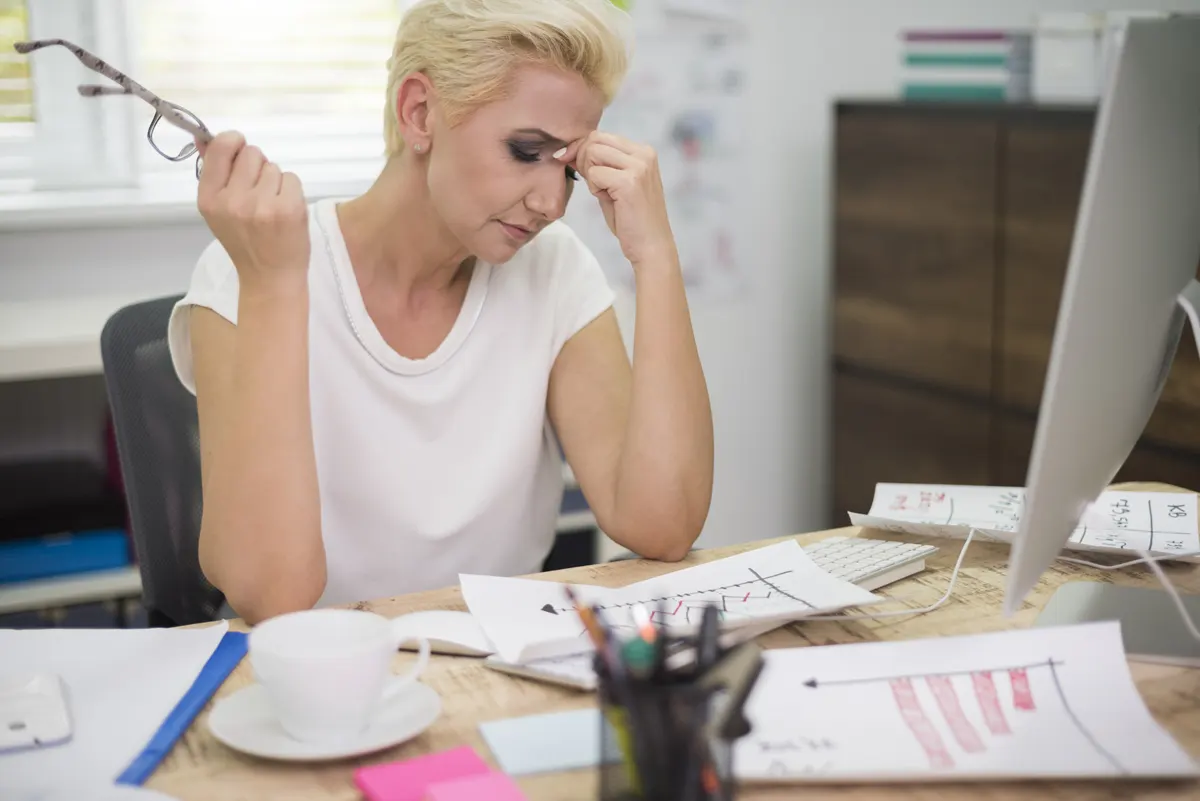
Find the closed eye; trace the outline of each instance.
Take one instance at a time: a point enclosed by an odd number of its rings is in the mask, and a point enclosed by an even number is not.
[[[541,152],[539,148],[535,148],[531,149],[516,142],[509,142],[508,146],[511,156],[517,161],[523,163],[535,163],[539,161],[541,157]],[[565,172],[568,179],[574,181],[579,181],[580,177],[577,171],[573,167],[565,166]]]

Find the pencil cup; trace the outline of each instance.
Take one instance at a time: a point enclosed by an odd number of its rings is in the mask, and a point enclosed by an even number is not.
[[[732,742],[707,736],[713,694],[681,679],[628,680],[615,684],[598,664],[598,692],[601,711],[601,755],[599,771],[599,801],[716,801],[733,798]]]

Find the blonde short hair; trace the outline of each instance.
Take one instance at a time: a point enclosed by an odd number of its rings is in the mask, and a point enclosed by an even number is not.
[[[609,0],[420,0],[404,14],[398,29],[389,63],[384,128],[387,153],[393,155],[403,150],[404,142],[397,125],[397,92],[401,81],[417,71],[429,77],[446,109],[449,124],[454,125],[477,106],[503,96],[512,69],[521,64],[545,65],[576,73],[601,92],[606,105],[612,101],[627,70],[629,58],[628,16]]]

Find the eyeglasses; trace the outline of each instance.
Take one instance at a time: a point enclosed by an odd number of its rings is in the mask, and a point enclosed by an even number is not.
[[[25,54],[50,46],[62,46],[71,52],[88,68],[114,81],[116,86],[85,84],[78,87],[79,94],[86,97],[108,95],[135,95],[153,107],[155,113],[147,131],[147,138],[153,148],[166,159],[175,162],[185,161],[197,152],[196,141],[206,144],[214,138],[208,128],[193,113],[178,105],[164,100],[107,63],[84,49],[66,40],[55,38],[15,43],[14,48],[18,53]],[[161,119],[191,135],[193,139],[172,155],[157,142],[155,134]],[[201,159],[197,158],[195,171],[198,179],[202,166]]]

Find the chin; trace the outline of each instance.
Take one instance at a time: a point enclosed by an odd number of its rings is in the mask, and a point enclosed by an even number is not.
[[[472,243],[476,246],[470,249],[474,256],[481,261],[495,265],[501,265],[512,259],[519,251],[523,247],[533,241],[532,237],[528,241],[518,244],[506,239],[498,241],[491,241]]]

